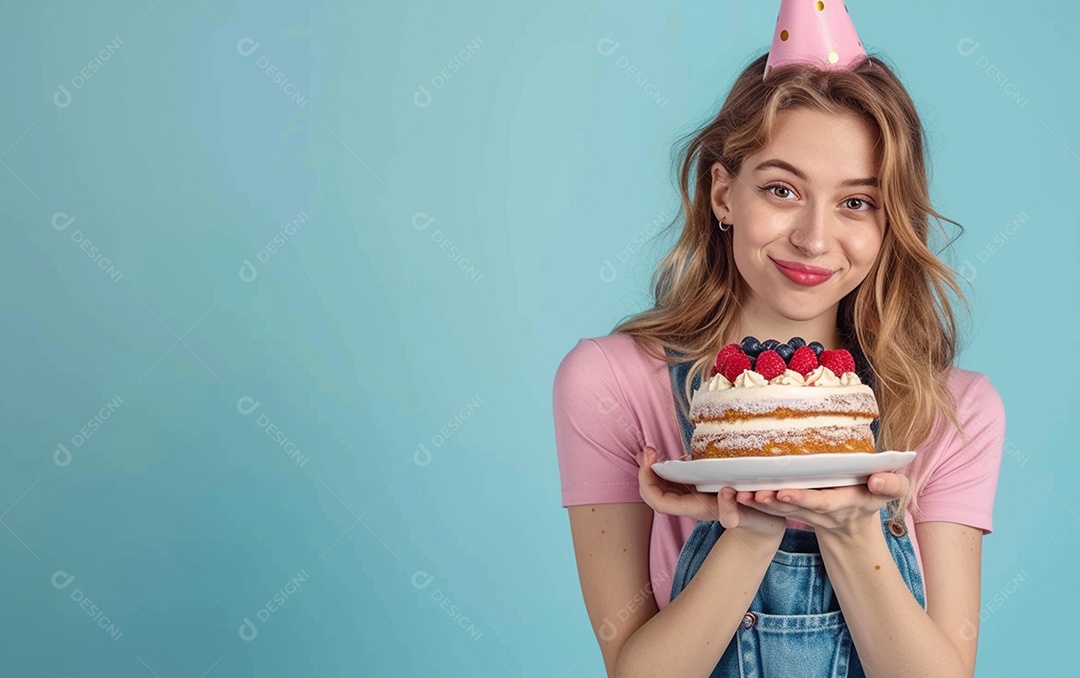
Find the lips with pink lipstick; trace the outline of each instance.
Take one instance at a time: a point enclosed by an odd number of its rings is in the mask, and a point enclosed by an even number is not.
[[[830,270],[789,261],[774,259],[770,258],[781,273],[797,284],[804,286],[815,286],[823,283],[830,279],[835,272]]]

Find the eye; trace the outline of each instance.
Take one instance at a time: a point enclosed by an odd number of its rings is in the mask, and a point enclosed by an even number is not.
[[[868,200],[863,198],[855,197],[847,198],[843,203],[844,206],[854,211],[867,211],[876,210],[878,207]]]
[[[782,184],[771,184],[760,188],[773,196],[783,200],[787,200],[794,197],[794,191],[789,187]]]

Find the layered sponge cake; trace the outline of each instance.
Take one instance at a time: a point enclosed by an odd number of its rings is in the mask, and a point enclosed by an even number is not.
[[[873,389],[859,380],[852,355],[846,350],[826,350],[817,342],[807,345],[797,336],[784,345],[772,339],[761,343],[748,336],[741,344],[729,344],[719,352],[714,368],[715,374],[694,392],[690,405],[690,420],[695,425],[691,443],[691,459],[798,455],[845,452],[874,453],[875,443],[871,423],[880,415]]]

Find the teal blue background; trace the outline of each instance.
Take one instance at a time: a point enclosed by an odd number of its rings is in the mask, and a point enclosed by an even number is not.
[[[580,337],[600,335],[648,303],[648,277],[671,238],[654,235],[653,219],[678,209],[670,167],[672,143],[712,115],[738,70],[768,47],[778,3],[468,2],[131,2],[6,3],[0,13],[6,96],[0,111],[0,200],[6,241],[0,251],[4,370],[0,512],[0,674],[7,676],[339,676],[370,675],[599,676],[604,668],[583,606],[559,484],[550,412],[551,381],[558,362]],[[1076,413],[1078,170],[1076,3],[896,3],[853,0],[847,3],[865,44],[895,62],[925,118],[932,154],[936,205],[967,228],[949,260],[967,268],[973,307],[960,366],[989,374],[1007,407],[1009,452],[1003,462],[992,535],[985,542],[979,676],[1064,672],[1078,633],[1078,456],[1064,423]],[[122,272],[115,281],[72,239],[77,229]],[[78,588],[123,634],[113,640],[73,598]],[[123,43],[79,88],[71,80],[116,38]],[[308,218],[264,263],[257,256],[301,212]],[[262,57],[286,77],[306,103],[291,99],[258,65]],[[78,446],[79,431],[117,396],[123,403]],[[257,615],[294,576],[303,580],[265,621]],[[659,102],[626,76],[620,57],[653,82]],[[265,432],[271,423],[300,450],[302,465]],[[988,76],[981,59],[1013,82],[1019,102]],[[620,43],[610,57],[596,49],[604,37]],[[252,641],[239,637],[246,617],[258,627]],[[598,274],[606,259],[618,270],[610,283]],[[245,37],[260,44],[248,57],[237,50]],[[72,454],[65,467],[53,461],[60,444]],[[969,56],[957,50],[965,37],[980,44]],[[63,85],[72,97],[63,109],[53,99]]]

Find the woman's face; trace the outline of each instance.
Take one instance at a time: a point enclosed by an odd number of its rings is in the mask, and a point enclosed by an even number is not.
[[[768,145],[745,159],[736,178],[731,177],[718,162],[713,168],[712,209],[719,220],[731,226],[734,257],[738,271],[751,289],[750,298],[742,302],[744,314],[768,327],[822,319],[834,326],[838,302],[865,279],[881,248],[885,226],[873,127],[853,113],[833,114],[802,108],[780,112]]]

